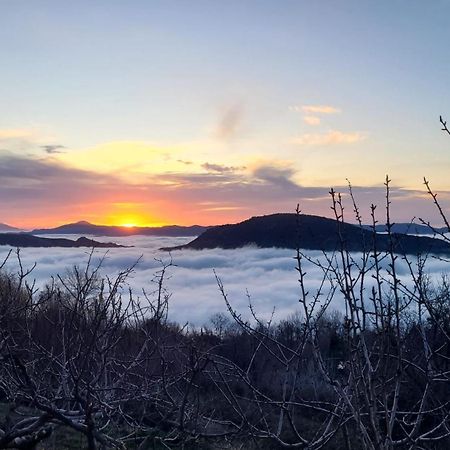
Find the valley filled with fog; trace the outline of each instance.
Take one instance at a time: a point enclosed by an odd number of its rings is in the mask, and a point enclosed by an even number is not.
[[[159,250],[160,248],[185,244],[193,238],[175,238],[136,236],[118,238],[91,236],[100,242],[112,242],[131,247],[95,250],[91,266],[96,266],[102,258],[101,274],[112,278],[124,269],[135,265],[133,272],[127,280],[127,284],[136,296],[143,298],[143,289],[149,294],[156,288],[152,280],[161,266],[161,260],[166,263],[172,260],[173,264],[169,269],[165,287],[171,294],[169,306],[169,319],[183,324],[188,322],[192,327],[206,325],[214,314],[226,312],[226,306],[217,285],[215,272],[222,280],[230,302],[235,309],[245,317],[250,317],[248,294],[256,311],[261,318],[269,319],[275,307],[275,321],[285,318],[298,311],[299,285],[294,251],[289,249],[247,247],[233,250],[214,249],[208,250],[178,250],[171,253]],[[84,267],[88,262],[90,250],[86,248],[25,248],[20,250],[21,261],[25,270],[37,264],[27,279],[29,283],[35,283],[38,289],[59,275],[64,278],[73,265]],[[323,270],[304,260],[305,282],[312,295],[321,283]],[[429,256],[426,265],[426,272],[432,280],[438,281],[448,270],[448,262]],[[408,286],[410,275],[407,264],[399,259],[396,269],[398,277]],[[344,312],[344,300],[337,290],[329,309]],[[12,253],[6,265],[8,271],[15,272],[19,269],[17,257]],[[312,259],[325,261],[320,251],[306,251],[306,255]],[[2,260],[12,248],[2,245],[0,252]],[[371,278],[366,276],[366,294],[370,288]],[[355,264],[360,261],[361,255],[354,254]],[[330,287],[325,284],[323,300]],[[76,238],[80,236],[66,235],[63,237]],[[384,287],[388,291],[388,279]],[[384,265],[385,269],[388,262],[386,258]]]

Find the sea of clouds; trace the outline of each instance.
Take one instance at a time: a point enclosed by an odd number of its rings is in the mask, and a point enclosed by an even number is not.
[[[158,249],[190,242],[191,237],[181,238],[133,236],[122,238],[92,237],[99,241],[107,242],[111,241],[131,247],[125,248],[101,249],[94,251],[93,261],[94,265],[103,258],[101,273],[113,277],[126,268],[136,265],[127,282],[137,296],[143,297],[143,289],[151,293],[155,288],[152,279],[161,266],[161,260],[167,263],[172,259],[173,265],[168,270],[167,289],[172,295],[170,300],[169,317],[173,321],[198,327],[207,324],[215,313],[226,313],[226,305],[219,290],[215,274],[222,280],[229,300],[233,307],[245,317],[250,317],[248,293],[257,314],[264,319],[269,319],[275,307],[275,319],[282,319],[299,311],[300,290],[296,268],[295,251],[287,249],[249,247],[232,250],[215,249],[207,250],[179,250],[168,253]],[[90,251],[86,248],[25,248],[20,251],[21,260],[25,269],[36,266],[28,277],[28,283],[36,282],[36,287],[41,287],[58,275],[64,277],[73,265],[86,266]],[[306,261],[304,266],[306,286],[312,296],[322,280],[323,271],[313,264]],[[450,263],[430,257],[427,262],[427,273],[437,281],[450,267]],[[400,261],[397,267],[397,276],[407,284],[411,277],[406,263]],[[343,295],[337,292],[330,306],[330,310],[344,311]],[[17,258],[12,255],[6,265],[8,271],[18,271]],[[308,251],[307,255],[314,260],[324,260],[320,252]],[[0,248],[0,258],[4,258],[11,248],[4,246]],[[366,288],[370,289],[373,280],[368,276]],[[361,255],[354,255],[357,263]],[[79,236],[65,236],[74,239]],[[388,261],[383,264],[386,269]]]

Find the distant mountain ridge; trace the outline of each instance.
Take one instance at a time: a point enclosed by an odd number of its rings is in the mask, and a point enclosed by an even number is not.
[[[87,234],[101,236],[111,236],[116,237],[137,235],[160,236],[176,237],[183,236],[199,236],[208,229],[214,227],[197,225],[187,226],[173,225],[157,227],[132,227],[101,225],[97,225],[84,220],[73,223],[66,224],[52,228],[46,228],[34,229],[29,233],[42,235],[49,234]],[[422,224],[406,222],[404,223],[393,223],[391,230],[394,233],[405,234],[432,235],[436,232],[441,233],[449,232],[446,227],[439,227],[435,228]],[[18,232],[23,231],[5,224],[0,223],[0,232]],[[387,228],[385,224],[379,224],[375,226],[375,231],[381,233],[386,232]],[[372,225],[362,225],[363,228],[369,231],[373,230]]]
[[[394,223],[391,228],[391,232],[395,233],[406,234],[431,235],[438,233],[447,233],[448,231],[447,227],[432,227],[427,225],[414,223]],[[387,226],[384,224],[380,224],[375,226],[375,231],[380,233],[387,232]],[[370,225],[362,225],[366,229],[372,231],[373,227]]]
[[[255,217],[236,224],[218,226],[210,228],[197,238],[185,245],[162,249],[166,250],[222,248],[231,249],[252,245],[260,247],[298,248],[310,250],[316,250],[333,251],[340,248],[341,240],[338,234],[338,225],[335,220],[317,216],[290,214],[286,213]],[[339,223],[339,230],[346,249],[355,252],[372,249],[374,244],[374,237],[377,250],[382,251],[388,250],[390,246],[389,236],[385,234],[375,233],[357,225],[345,223]],[[392,237],[395,252],[409,254],[430,253],[450,255],[450,244],[442,240],[428,237],[394,233]]]
[[[9,232],[20,232],[21,230],[17,228],[4,223],[0,223],[0,233]]]
[[[97,225],[84,221],[67,224],[53,228],[36,229],[30,232],[37,235],[53,234],[88,234],[98,236],[107,236],[116,237],[137,235],[160,236],[176,237],[185,236],[197,236],[205,231],[207,227],[197,225],[189,226],[183,226],[173,225],[158,227],[129,227],[119,226]]]
[[[77,248],[77,247],[104,248],[123,248],[124,246],[113,243],[102,243],[85,237],[81,237],[76,240],[74,240],[63,238],[47,238],[35,236],[28,233],[0,233],[0,245],[8,245],[14,247],[43,247],[47,248],[54,247]]]

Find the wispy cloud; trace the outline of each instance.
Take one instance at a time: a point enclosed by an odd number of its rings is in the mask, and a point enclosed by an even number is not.
[[[52,145],[41,145],[40,148],[43,149],[46,153],[50,154],[54,154],[63,153],[63,151],[62,150],[66,148],[64,145],[56,144]]]
[[[301,111],[308,114],[336,114],[341,112],[341,110],[333,106],[327,105],[304,105],[302,106],[301,107]]]
[[[307,124],[313,126],[320,125],[321,121],[321,115],[329,115],[341,113],[340,109],[330,105],[295,105],[288,108],[292,111],[303,114],[303,121]]]
[[[303,117],[304,122],[308,124],[313,126],[320,125],[321,121],[321,119],[317,116],[308,115]]]
[[[260,180],[273,186],[276,186],[286,191],[292,192],[299,193],[302,188],[294,182],[291,178],[295,175],[295,171],[293,168],[284,166],[284,167],[273,165],[265,164],[257,167],[253,170],[253,176]]]
[[[366,139],[366,137],[363,133],[359,132],[344,132],[337,130],[331,130],[324,133],[307,133],[303,134],[298,137],[293,139],[292,143],[303,146],[327,146],[343,144],[352,144],[360,142]]]
[[[0,129],[0,140],[26,139],[29,139],[33,137],[35,133],[31,130],[23,128],[18,128],[16,129]]]
[[[64,146],[59,144],[55,145],[46,145],[47,142],[53,142],[57,139],[47,130],[41,128],[25,127],[21,128],[10,128],[0,129],[0,143],[3,148],[1,149],[11,152],[18,152],[23,155],[24,152],[33,153],[40,148],[49,154],[59,153]]]
[[[214,134],[218,138],[224,140],[229,140],[236,136],[240,128],[242,122],[244,110],[242,103],[237,103],[224,109],[220,117]]]
[[[242,210],[246,208],[242,206],[241,206],[213,206],[205,208],[204,207],[204,211],[231,211]]]
[[[2,149],[5,149],[9,151],[14,151],[23,153],[24,151],[28,151],[36,147],[39,139],[38,133],[34,130],[25,128],[13,128],[9,129],[0,129],[0,145],[2,145]]]
[[[210,163],[206,162],[206,163],[202,164],[202,168],[210,172],[226,173],[230,173],[234,172],[238,170],[245,169],[245,167],[226,166],[224,165]]]

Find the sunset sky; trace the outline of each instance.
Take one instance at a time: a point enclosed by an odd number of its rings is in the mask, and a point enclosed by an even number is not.
[[[446,209],[450,206],[450,137],[440,130],[439,115],[450,118],[450,0],[306,1],[255,0],[129,1],[0,0],[0,177],[0,222],[26,228],[57,225],[80,220],[116,225],[211,224],[234,222],[256,215],[295,210],[297,202],[305,213],[330,215],[328,192],[331,186],[344,190],[347,178],[351,180],[367,222],[369,202],[378,203],[382,222],[383,183],[386,172],[392,178],[394,218],[402,221],[418,216],[438,221],[423,191],[423,175],[430,179]]]

